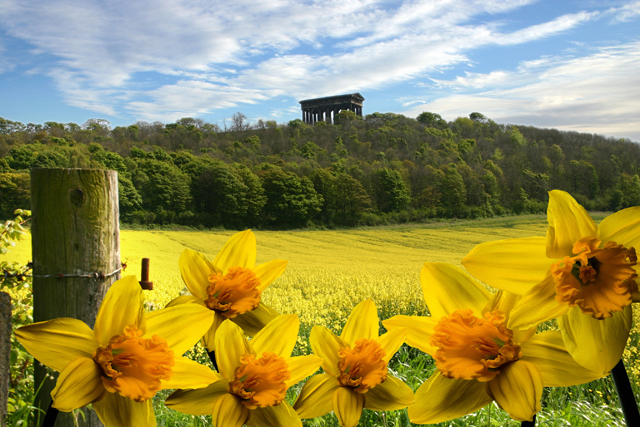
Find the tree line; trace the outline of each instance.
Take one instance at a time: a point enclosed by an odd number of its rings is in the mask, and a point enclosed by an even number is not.
[[[435,218],[477,218],[498,215],[545,212],[549,189],[567,190],[588,210],[616,210],[640,204],[640,145],[629,140],[582,133],[500,124],[476,112],[448,123],[437,113],[423,112],[416,119],[393,113],[376,113],[360,118],[350,111],[342,111],[333,125],[322,122],[310,126],[297,119],[284,124],[260,120],[252,125],[241,112],[222,127],[189,117],[170,124],[141,122],[112,128],[107,120],[92,119],[83,124],[48,122],[41,124],[24,124],[0,118],[0,216],[10,218],[15,208],[29,208],[29,169],[34,167],[103,168],[118,170],[121,221],[133,224],[180,224],[198,227],[220,227],[239,229],[250,227],[281,228],[350,226],[423,221]]]

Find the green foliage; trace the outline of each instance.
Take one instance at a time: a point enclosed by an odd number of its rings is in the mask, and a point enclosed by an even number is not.
[[[444,129],[447,128],[447,123],[439,114],[435,113],[427,112],[423,112],[415,119],[419,122],[423,124],[428,128]]]
[[[401,175],[398,171],[387,168],[383,168],[374,172],[374,192],[378,209],[383,212],[390,212],[403,210],[409,205],[411,198],[407,187]]]
[[[466,192],[466,187],[463,178],[457,170],[455,164],[451,164],[445,167],[440,190],[442,207],[443,207],[447,216],[459,216],[463,213],[467,197]]]
[[[32,414],[32,405],[34,394],[31,357],[27,351],[22,347],[12,333],[11,340],[10,369],[10,378],[8,402],[8,425],[17,425],[20,420],[27,422]],[[12,330],[33,322],[32,315],[31,278],[26,275],[32,267],[16,262],[10,262],[3,260],[0,264],[0,291],[10,293],[12,306]],[[20,240],[27,235],[25,225],[31,215],[31,211],[18,209],[13,220],[8,220],[0,226],[0,254],[5,254]]]
[[[298,227],[310,220],[316,225],[347,226],[363,223],[364,218],[372,224],[408,220],[429,221],[436,217],[478,217],[539,210],[537,204],[546,202],[547,191],[554,189],[569,191],[589,209],[620,209],[639,204],[640,144],[593,135],[524,126],[500,125],[477,111],[448,123],[437,113],[423,112],[416,119],[393,113],[372,113],[360,121],[353,112],[344,111],[336,116],[336,125],[308,125],[297,119],[281,125],[260,120],[253,126],[242,113],[235,114],[232,125],[222,130],[217,126],[188,116],[170,124],[138,122],[129,126],[112,128],[106,120],[92,119],[82,125],[47,122],[43,125],[19,123],[0,118],[0,175],[0,211],[7,219],[15,206],[28,207],[28,169],[32,167],[81,167],[114,169],[121,175],[120,205],[123,221],[145,224],[175,222],[187,225],[235,228],[263,226],[276,227]],[[265,204],[263,183],[257,175],[264,175],[265,165],[274,166],[300,180],[310,177],[315,191],[323,197],[319,213],[302,215],[307,219],[277,223],[270,207]],[[356,216],[350,217],[337,207],[336,179],[346,172],[364,189]],[[225,164],[227,168],[208,183],[219,180],[222,186],[208,195],[199,185],[203,172],[217,165]],[[401,180],[384,175],[383,168],[400,173]],[[225,203],[216,202],[222,193],[231,194]]]
[[[19,172],[17,173],[0,173],[0,218],[11,218],[17,205],[24,209],[29,208],[31,204],[30,199],[30,178],[29,173]]]
[[[266,171],[260,176],[267,200],[265,207],[265,219],[269,225],[294,228],[306,226],[308,221],[320,212],[323,200],[321,196],[316,192],[311,181],[307,178],[300,178],[294,174],[285,172],[275,168]]]

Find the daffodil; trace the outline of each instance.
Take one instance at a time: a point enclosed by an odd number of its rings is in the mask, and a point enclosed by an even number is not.
[[[287,261],[275,260],[256,266],[256,237],[250,229],[236,234],[229,239],[213,261],[208,261],[204,255],[190,249],[185,249],[178,261],[182,277],[191,295],[180,296],[169,303],[168,307],[186,303],[194,303],[205,306],[215,313],[212,326],[203,337],[203,342],[209,351],[213,351],[216,330],[224,320],[230,319],[237,324],[250,336],[255,335],[261,328],[278,315],[276,311],[264,305],[261,301],[261,295],[265,288],[280,276],[286,268]]]
[[[562,343],[560,331],[548,331],[535,334],[535,328],[523,331],[511,328],[515,319],[512,309],[520,297],[503,291],[492,295],[481,285],[457,268],[443,263],[425,263],[420,276],[423,291],[431,317],[398,315],[382,322],[391,331],[400,328],[408,328],[406,342],[435,358],[436,372],[416,390],[416,403],[409,407],[408,412],[412,423],[427,424],[443,422],[472,413],[494,401],[514,419],[522,421],[531,419],[541,408],[540,399],[544,387],[576,385],[599,378],[600,374],[582,367],[574,361]]]
[[[181,356],[197,342],[213,321],[212,312],[196,305],[176,307],[145,314],[143,306],[143,291],[134,276],[127,276],[111,286],[100,306],[93,331],[82,321],[71,318],[62,318],[36,323],[18,328],[15,333],[19,341],[37,360],[60,373],[52,393],[53,407],[66,412],[91,404],[106,427],[155,426],[155,417],[150,399],[161,389],[185,387],[195,388],[207,386],[217,378],[212,370]]]
[[[296,315],[280,315],[270,322],[249,341],[240,327],[230,321],[223,321],[215,336],[215,357],[220,370],[216,382],[205,388],[197,390],[179,390],[170,395],[165,402],[166,406],[185,413],[196,415],[212,415],[213,426],[222,427],[239,427],[245,424],[258,427],[301,426],[300,418],[284,399],[288,388],[315,372],[323,361],[315,355],[290,357],[296,342],[299,328],[299,321]]]
[[[313,418],[321,416],[333,410],[337,416],[340,425],[344,427],[354,427],[359,423],[363,408],[381,411],[394,410],[404,408],[414,402],[414,395],[411,389],[400,380],[388,373],[388,362],[402,344],[407,332],[402,328],[379,335],[379,321],[375,304],[370,299],[360,303],[353,309],[343,330],[339,337],[324,326],[313,326],[310,336],[310,343],[314,353],[324,359],[322,366],[325,373],[315,375],[306,382],[294,406],[301,418]]]
[[[546,237],[521,238],[483,243],[474,248],[462,261],[466,269],[476,278],[494,287],[524,296],[513,312],[519,320],[512,327],[523,328],[557,317],[566,347],[578,363],[590,369],[604,373],[610,371],[621,358],[632,324],[632,299],[638,295],[636,247],[640,244],[640,207],[627,208],[607,217],[597,226],[585,210],[567,193],[556,190],[550,192],[547,219],[549,224]]]

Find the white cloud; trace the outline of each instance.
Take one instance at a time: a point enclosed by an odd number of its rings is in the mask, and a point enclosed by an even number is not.
[[[559,59],[546,62],[547,68],[521,67],[517,70],[503,73],[509,78],[502,81],[492,78],[495,72],[484,75],[479,74],[440,83],[459,89],[463,94],[444,96],[427,103],[413,107],[403,114],[414,117],[424,111],[438,112],[449,121],[477,110],[500,123],[525,124],[625,137],[640,141],[640,117],[638,113],[638,101],[640,93],[640,42],[604,48],[591,55],[579,58]]]
[[[630,4],[626,4],[620,7],[608,9],[607,14],[612,16],[613,21],[622,22],[628,22],[634,20],[640,16],[640,0]]]
[[[575,12],[509,31],[504,30],[503,14],[536,3],[537,0],[409,0],[401,2],[378,0],[244,0],[211,2],[207,0],[113,0],[106,2],[95,0],[2,0],[3,8],[0,24],[6,33],[33,46],[29,59],[34,73],[49,73],[68,105],[116,116],[131,113],[143,120],[167,120],[207,113],[241,104],[251,104],[288,95],[299,99],[387,87],[416,78],[424,80],[443,70],[469,62],[468,54],[481,47],[521,44],[550,37],[577,27],[604,15],[620,20],[632,19],[640,7],[640,1],[602,12]],[[534,87],[541,70],[551,70],[556,58],[541,58],[537,61],[523,62],[518,70],[467,74],[450,81],[431,80],[436,86],[461,92],[494,88]]]

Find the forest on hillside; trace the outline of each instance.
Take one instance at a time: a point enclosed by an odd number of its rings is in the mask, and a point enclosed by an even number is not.
[[[373,113],[362,118],[343,110],[332,125],[321,122],[310,126],[297,119],[281,125],[273,121],[251,123],[239,112],[225,128],[188,117],[171,124],[139,122],[129,126],[112,128],[107,120],[92,119],[83,124],[48,122],[41,124],[24,124],[0,118],[0,217],[10,218],[15,208],[30,208],[29,169],[34,167],[105,168],[118,171],[121,222],[136,224],[180,224],[189,226],[240,229],[249,227],[282,228],[351,226],[424,221],[436,218],[477,218],[497,215],[545,212],[549,189],[567,190],[588,210],[616,210],[640,204],[640,144],[591,134],[500,124],[476,112],[448,123],[437,113],[425,112],[414,118],[391,113]]]

